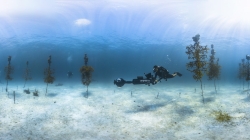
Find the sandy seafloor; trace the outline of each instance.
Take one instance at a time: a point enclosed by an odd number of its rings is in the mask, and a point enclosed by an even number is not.
[[[161,83],[153,86],[139,85],[125,85],[121,89],[112,84],[91,83],[89,87],[89,98],[84,97],[86,93],[86,87],[81,84],[65,84],[62,86],[49,85],[47,97],[45,94],[45,83],[37,84],[28,83],[27,86],[32,91],[36,88],[39,92],[39,97],[35,97],[31,94],[26,94],[23,92],[22,83],[16,84],[11,83],[9,87],[10,94],[15,90],[16,94],[16,104],[13,103],[13,94],[8,96],[6,92],[1,89],[0,100],[0,140],[7,140],[67,140],[71,139],[78,140],[82,139],[86,140],[91,139],[117,140],[124,139],[130,140],[135,139],[142,140],[146,139],[151,140],[155,139],[170,140],[189,139],[204,140],[239,139],[243,140],[250,139],[250,98],[247,97],[247,93],[242,93],[242,87],[240,84],[236,85],[218,84],[218,94],[215,93],[213,85],[205,85],[204,93],[206,101],[204,105],[201,100],[199,83],[185,86],[166,83]],[[215,118],[213,111],[220,111],[227,112],[233,119],[228,122],[218,122]],[[4,89],[5,83],[0,86]]]

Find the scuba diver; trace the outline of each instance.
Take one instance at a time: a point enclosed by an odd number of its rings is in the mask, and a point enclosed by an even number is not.
[[[154,76],[150,73],[145,74],[144,72],[145,78],[142,76],[137,76],[137,78],[130,80],[132,81],[127,81],[122,78],[118,78],[114,80],[114,84],[118,87],[121,87],[125,85],[123,84],[135,84],[133,85],[144,84],[150,86],[151,84],[154,85],[162,79],[168,80],[166,79],[168,78],[172,78],[176,76],[176,75],[181,76],[182,76],[182,74],[178,72],[172,73],[174,74],[169,74],[168,70],[161,66],[156,66],[156,64],[153,68],[153,70],[155,74]],[[159,75],[159,79],[158,80],[156,79]]]
[[[153,68],[153,72],[155,73],[154,80],[155,78],[154,84],[155,84],[160,81],[162,80],[160,79],[164,79],[167,80],[167,78],[172,78],[176,76],[176,75],[181,76],[182,76],[182,74],[178,72],[174,72],[173,74],[169,74],[168,70],[161,66],[159,66],[155,65]],[[157,76],[159,76],[159,78],[157,81]]]
[[[73,75],[74,74],[70,71],[69,70],[67,74],[68,78],[71,78]]]

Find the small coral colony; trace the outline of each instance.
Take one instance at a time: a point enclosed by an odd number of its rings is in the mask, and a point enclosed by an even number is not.
[[[217,94],[216,82],[220,77],[221,66],[219,64],[219,58],[215,57],[216,52],[212,43],[211,48],[210,55],[208,58],[209,47],[200,45],[200,35],[198,34],[192,37],[194,43],[186,47],[186,53],[190,61],[186,64],[187,70],[193,74],[193,79],[200,82],[201,94],[203,104],[205,102],[204,95],[202,79],[203,76],[206,75],[208,76],[208,80],[213,80],[215,91]],[[241,60],[241,63],[239,63],[239,73],[238,75],[239,79],[243,79],[243,92],[247,92],[248,97],[249,95],[250,65],[250,56],[246,54],[246,58]],[[81,80],[83,85],[87,86],[87,89],[85,97],[88,98],[88,88],[92,80],[92,72],[94,71],[93,67],[88,65],[88,57],[86,53],[84,56],[84,65],[80,69],[81,76]],[[46,84],[46,90],[45,97],[48,90],[48,85],[53,83],[55,80],[54,73],[54,69],[52,69],[52,56],[50,55],[47,60],[48,64],[48,67],[44,69],[44,81]],[[8,60],[8,64],[5,68],[5,72],[6,86],[5,91],[8,92],[8,86],[9,82],[13,79],[11,75],[14,71],[14,67],[11,64],[11,56],[9,56],[7,60]],[[32,79],[30,72],[29,63],[27,60],[26,64],[26,68],[24,72],[24,81],[25,79],[24,89],[27,81]],[[248,84],[246,91],[244,88],[244,83],[245,79]],[[30,95],[30,90],[25,88],[24,92]],[[38,96],[38,90],[35,90],[33,93],[34,96]]]

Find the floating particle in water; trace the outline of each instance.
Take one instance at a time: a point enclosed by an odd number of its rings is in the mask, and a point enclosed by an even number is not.
[[[171,60],[168,54],[167,56],[167,62],[171,62]]]

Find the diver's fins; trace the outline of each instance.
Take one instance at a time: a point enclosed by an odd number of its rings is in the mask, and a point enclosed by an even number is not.
[[[182,74],[178,72],[175,73],[180,77],[182,76]]]

